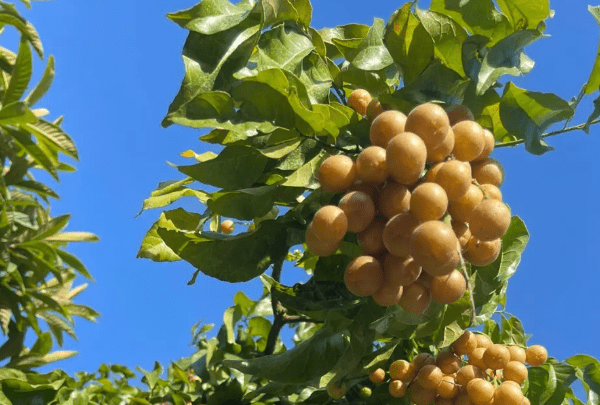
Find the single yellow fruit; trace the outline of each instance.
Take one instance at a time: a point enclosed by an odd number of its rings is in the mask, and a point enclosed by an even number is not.
[[[221,223],[221,231],[225,234],[230,234],[234,231],[235,227],[235,224],[230,220],[226,220]]]
[[[349,291],[355,295],[360,296],[368,296],[372,295],[383,285],[384,279],[383,270],[379,261],[371,256],[359,256],[351,261],[346,268],[344,275],[344,282]]]
[[[355,164],[350,157],[343,155],[334,155],[336,156],[331,156],[324,160],[319,169],[318,178],[322,188],[333,193],[337,193],[345,191],[353,184],[356,179],[357,173]]]
[[[526,360],[529,365],[536,367],[541,365],[547,361],[548,355],[547,351],[544,346],[538,345],[527,347],[526,352]]]
[[[358,113],[362,116],[366,115],[368,105],[372,100],[372,98],[368,91],[361,89],[356,89],[351,92],[347,99],[347,105]]]

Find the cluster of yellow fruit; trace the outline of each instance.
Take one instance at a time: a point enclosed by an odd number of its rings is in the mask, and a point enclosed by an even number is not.
[[[501,247],[501,238],[509,227],[511,215],[498,188],[503,180],[503,170],[497,161],[488,158],[494,146],[493,134],[476,123],[468,108],[460,106],[447,111],[437,104],[427,103],[417,106],[406,116],[401,112],[393,110],[386,111],[363,90],[356,90],[350,95],[349,104],[361,114],[373,118],[370,130],[371,145],[360,152],[355,161],[347,155],[333,155],[323,161],[318,174],[321,187],[333,193],[347,192],[336,205],[321,206],[306,230],[305,241],[308,250],[322,257],[335,253],[348,231],[357,234],[358,244],[366,255],[355,258],[347,267],[344,278],[347,288],[356,296],[371,296],[381,306],[401,305],[408,312],[419,314],[427,309],[432,298],[441,303],[449,304],[459,299],[466,289],[466,280],[458,268],[462,256],[473,265],[487,265],[498,257]]]
[[[547,350],[542,346],[536,345],[524,349],[518,346],[507,346],[500,344],[493,344],[488,336],[467,331],[449,347],[441,351],[436,358],[426,353],[419,354],[410,362],[403,360],[396,360],[389,367],[389,391],[391,396],[398,398],[406,395],[411,402],[417,405],[427,405],[433,403],[437,405],[530,405],[529,400],[523,395],[521,387],[528,376],[528,368],[524,365],[539,366],[547,360]],[[380,368],[370,372],[369,379],[376,384],[382,384],[387,378],[385,371]],[[463,355],[468,355],[468,362],[462,359]]]

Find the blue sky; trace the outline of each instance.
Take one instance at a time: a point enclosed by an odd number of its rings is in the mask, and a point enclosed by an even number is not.
[[[188,149],[203,151],[197,131],[174,126],[166,130],[159,125],[181,81],[183,70],[180,52],[187,33],[166,19],[164,14],[193,6],[193,0],[151,1],[144,2],[59,0],[35,3],[32,10],[23,12],[39,31],[47,53],[56,56],[56,78],[52,90],[38,106],[50,109],[52,118],[65,114],[64,127],[76,141],[81,157],[76,174],[65,174],[55,188],[63,199],[53,203],[53,214],[73,213],[68,229],[95,232],[102,240],[95,244],[72,245],[71,251],[80,257],[97,280],[78,299],[102,313],[97,324],[78,321],[76,329],[80,341],[67,340],[64,348],[81,352],[78,356],[56,365],[68,371],[94,371],[103,362],[150,369],[156,359],[164,364],[191,353],[189,328],[199,320],[220,324],[223,310],[230,305],[234,293],[241,289],[254,298],[261,290],[258,280],[233,286],[201,275],[194,286],[186,286],[194,268],[185,263],[161,264],[134,258],[144,234],[158,216],[160,211],[149,211],[136,218],[143,200],[161,181],[181,178],[165,161],[184,162],[177,154]],[[493,152],[505,167],[504,199],[526,223],[532,236],[518,271],[509,284],[507,310],[521,319],[534,344],[545,344],[551,356],[563,359],[577,353],[587,353],[600,358],[600,307],[597,303],[597,287],[600,283],[598,186],[600,127],[591,130],[591,137],[578,131],[548,140],[557,150],[540,157],[529,155],[520,147]],[[553,92],[567,99],[577,94],[589,75],[598,47],[599,28],[587,10],[587,1],[561,0],[550,3],[557,15],[548,22],[547,33],[552,35],[528,47],[528,55],[537,62],[533,72],[514,81],[518,85],[535,91]],[[356,22],[371,24],[374,17],[386,18],[403,3],[394,1],[318,0],[313,2],[313,26],[318,28]],[[583,122],[591,110],[592,97],[585,99],[573,123]],[[38,65],[38,78],[44,66]]]

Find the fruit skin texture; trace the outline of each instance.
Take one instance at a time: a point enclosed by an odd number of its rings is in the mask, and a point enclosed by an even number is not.
[[[347,100],[347,105],[357,112],[357,113],[365,117],[367,110],[367,106],[372,100],[372,98],[368,91],[361,89],[357,89],[352,91]]]
[[[483,355],[483,361],[488,368],[495,370],[503,369],[507,365],[510,360],[510,353],[507,347],[503,345],[499,344],[495,344],[490,347],[486,349]]]
[[[422,139],[414,133],[408,132],[404,132],[391,139],[387,145],[386,149],[387,157],[386,155],[388,171],[390,175],[396,182],[407,185],[411,185],[418,180],[425,167],[427,155],[427,149]]]
[[[356,166],[350,157],[343,155],[335,155],[329,157],[324,160],[319,169],[318,178],[322,188],[333,193],[338,193],[346,190],[355,182],[357,175]]]
[[[408,396],[410,400],[416,405],[428,405],[435,401],[437,393],[434,389],[427,389],[423,388],[420,384],[416,384],[412,383],[408,391]]]
[[[428,163],[441,162],[451,154],[455,146],[455,136],[451,127],[449,129],[443,142],[436,147],[432,149],[428,149],[427,161]]]
[[[473,237],[471,237],[468,242],[464,253],[464,257],[467,261],[476,266],[484,266],[490,264],[496,260],[501,250],[501,239],[497,239],[492,241],[480,241]]]
[[[482,334],[475,334],[476,339],[477,343],[477,347],[486,349],[493,345],[493,343],[490,338],[486,335]]]
[[[506,381],[501,384],[495,389],[494,394],[494,404],[511,405],[521,405],[523,401],[523,395],[520,386],[516,385],[509,381]]]
[[[435,175],[435,182],[444,188],[448,197],[449,201],[455,201],[462,197],[468,190],[471,184],[471,167],[468,163],[455,160],[444,162]]]
[[[390,140],[397,135],[405,131],[406,116],[402,112],[394,110],[388,110],[390,111],[385,111],[378,115],[373,121],[370,128],[369,136],[372,145],[379,146],[385,148]]]
[[[480,161],[473,162],[471,163],[472,169],[472,176],[476,179],[479,184],[492,184],[498,187],[500,187],[504,179],[504,173],[501,165],[494,159],[487,158]]]
[[[333,399],[338,400],[344,397],[346,393],[346,389],[343,387],[337,386],[332,384],[328,384],[326,389],[329,396]]]
[[[435,366],[436,362],[433,356],[432,356],[428,353],[421,353],[414,357],[412,364],[414,364],[416,371],[419,371],[423,366],[431,364]]]
[[[400,306],[407,312],[418,314],[425,312],[430,303],[430,294],[428,290],[424,285],[417,281],[405,287],[399,302]]]
[[[491,405],[494,395],[495,390],[491,383],[480,378],[475,378],[468,383],[467,388],[467,392],[469,396],[474,403],[478,405]]]
[[[363,232],[358,233],[358,244],[367,254],[376,255],[385,251],[385,247],[383,239],[384,229],[386,224],[385,219],[375,218]]]
[[[483,193],[479,187],[473,184],[471,184],[465,194],[458,199],[451,202],[448,207],[448,210],[453,220],[467,223],[469,222],[471,213],[475,206],[481,202],[484,198]]]
[[[383,271],[381,265],[378,260],[370,256],[359,256],[351,261],[346,268],[344,275],[344,282],[349,291],[355,295],[360,296],[368,296],[372,295],[383,285],[384,279]]]
[[[475,206],[471,214],[469,225],[472,235],[476,238],[482,241],[492,241],[501,238],[509,228],[511,220],[511,213],[507,206],[503,203],[494,199],[486,199]]]
[[[384,281],[383,285],[374,293],[372,297],[377,304],[381,306],[388,307],[397,304],[399,301],[403,292],[403,287],[398,284],[394,284],[388,283]]]
[[[316,237],[322,240],[332,241],[339,241],[343,239],[348,229],[348,221],[346,215],[342,209],[336,206],[331,205],[327,205],[321,207],[315,214],[311,223],[313,227]]]
[[[324,240],[319,238],[316,234],[314,229],[312,221],[307,228],[305,235],[305,242],[308,250],[313,253],[319,256],[328,256],[336,252],[340,245],[342,240]]]
[[[461,121],[452,127],[455,137],[455,144],[453,152],[456,159],[468,162],[477,158],[482,152],[485,146],[485,138],[483,129],[479,124],[474,121]]]
[[[526,361],[526,350],[518,346],[508,346],[509,351],[511,356],[511,361],[517,361],[523,363],[527,362]]]
[[[390,253],[400,257],[405,257],[410,255],[410,244],[411,236],[414,230],[418,225],[418,220],[411,213],[407,212],[408,213],[399,214],[391,218],[385,225],[383,230],[382,239],[385,246]]]
[[[384,148],[377,146],[370,146],[363,150],[359,155],[356,162],[357,174],[358,178],[364,182],[367,183],[379,184],[384,182],[388,176],[388,172],[386,160],[386,151]]]
[[[375,384],[381,384],[385,379],[386,374],[384,370],[380,368],[373,370],[369,375],[369,380]]]
[[[452,350],[446,349],[438,354],[436,361],[437,365],[443,373],[447,375],[455,373],[459,371],[461,364],[461,360],[456,356]]]
[[[438,386],[441,381],[443,374],[440,368],[435,365],[424,365],[419,371],[417,375],[416,380],[423,388],[430,389],[434,389]]]
[[[454,377],[448,375],[444,375],[441,380],[436,389],[439,396],[446,399],[453,398],[457,395],[458,391],[458,387],[455,383]]]
[[[417,280],[421,273],[421,267],[418,266],[411,257],[400,257],[387,253],[383,260],[383,266],[386,283],[402,286],[408,286]]]
[[[526,351],[526,360],[528,364],[535,367],[541,365],[546,362],[548,356],[547,351],[543,346],[539,345],[535,345],[527,348]]]
[[[453,342],[451,346],[456,354],[460,356],[464,355],[468,355],[474,351],[477,347],[477,342],[475,334],[469,331],[465,331],[455,342]]]
[[[416,370],[414,364],[409,362],[405,360],[395,360],[390,366],[389,371],[390,377],[394,380],[399,380],[409,382],[414,378],[416,374]]]
[[[451,129],[448,116],[442,107],[436,104],[430,103],[425,103],[416,107],[408,114],[405,126],[405,131],[414,133],[422,138],[429,151],[443,142],[447,133]]]
[[[225,234],[230,234],[234,231],[235,227],[234,223],[230,220],[226,220],[221,223],[221,231]]]
[[[378,208],[385,217],[390,218],[396,215],[409,211],[410,207],[411,193],[406,186],[396,182],[388,181],[382,189],[379,197]]]
[[[507,380],[513,381],[520,385],[524,382],[528,375],[528,370],[526,366],[522,362],[518,361],[510,361],[503,369],[503,377]]]
[[[456,381],[460,386],[465,387],[467,386],[468,382],[475,378],[484,378],[484,373],[479,367],[471,365],[466,365],[457,371]]]
[[[373,99],[368,105],[366,111],[366,115],[368,120],[372,121],[378,116],[385,111],[383,107],[377,99]]]
[[[347,220],[347,231],[350,232],[356,233],[364,231],[373,220],[375,216],[375,204],[369,195],[360,191],[352,191],[343,196],[337,206],[345,213]]]
[[[481,369],[485,371],[488,367],[483,361],[483,356],[485,352],[487,349],[485,348],[479,347],[475,349],[468,355],[468,364],[476,366]]]
[[[395,398],[399,398],[404,396],[408,387],[408,383],[398,380],[394,380],[390,382],[389,388],[389,392],[391,396]]]
[[[448,304],[456,302],[457,300],[461,298],[466,290],[466,281],[463,275],[458,270],[453,270],[450,274],[443,276],[433,277],[431,282],[430,291],[432,298],[438,302],[444,304]]]
[[[418,264],[422,266],[424,271],[428,272],[431,276],[439,276],[448,274],[455,268],[458,263],[458,241],[454,232],[450,226],[440,221],[427,221],[418,226],[413,232],[410,241],[410,254]],[[453,268],[448,269],[444,267],[449,261],[453,261],[456,255],[456,262]]]
[[[485,141],[484,148],[480,155],[475,159],[473,160],[477,161],[486,159],[491,153],[493,151],[495,144],[495,139],[493,134],[489,130],[484,128],[483,130],[484,132],[484,139]]]
[[[435,183],[422,183],[414,189],[410,198],[410,210],[417,219],[421,222],[441,219],[448,207],[448,199],[446,193],[442,187]]]

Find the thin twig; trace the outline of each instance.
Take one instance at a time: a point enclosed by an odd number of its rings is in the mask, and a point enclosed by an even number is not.
[[[475,325],[476,321],[476,308],[474,298],[474,294],[473,289],[470,282],[470,279],[466,271],[466,264],[463,256],[459,248],[458,252],[460,261],[461,270],[466,282],[466,287],[469,292],[469,296],[471,308],[471,312],[470,327]]]
[[[325,147],[333,149],[341,152],[348,153],[348,150],[344,149],[341,147],[336,145],[332,145],[327,143],[316,137],[313,137],[305,135],[299,132],[297,132],[300,136],[309,139],[316,141],[316,142]]]
[[[311,318],[303,316],[284,316],[283,319],[284,324],[290,324],[304,322],[309,323],[313,323],[317,324],[320,323],[324,323],[324,321],[311,319]]]
[[[578,125],[569,127],[559,130],[549,132],[541,135],[541,138],[544,138],[578,130],[581,130],[586,127],[587,123],[583,123]],[[495,148],[510,147],[518,145],[525,142],[525,139],[520,139],[513,141],[504,143],[496,145]],[[590,126],[595,124],[600,123],[600,119],[596,119],[589,123]]]
[[[271,301],[274,318],[273,324],[268,334],[267,341],[263,355],[269,355],[273,354],[278,337],[281,330],[284,325],[284,317],[285,313],[281,307],[280,309],[279,301],[273,293],[275,287],[271,286]],[[276,262],[273,266],[272,277],[276,282],[280,281],[283,264],[283,260]]]

